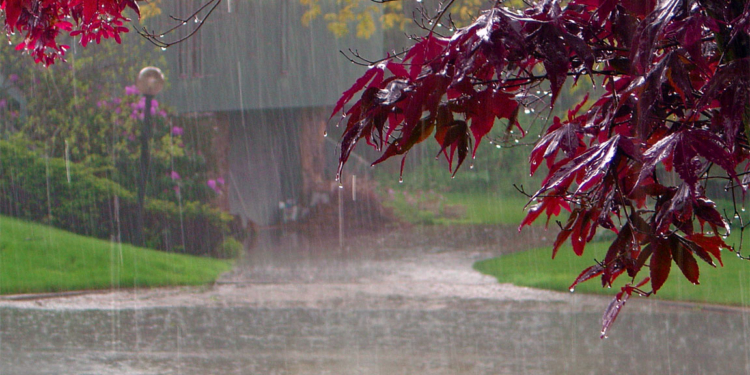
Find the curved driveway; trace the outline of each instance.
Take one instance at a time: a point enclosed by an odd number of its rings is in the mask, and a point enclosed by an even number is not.
[[[348,239],[342,250],[334,240],[311,240],[301,235],[264,232],[237,268],[212,287],[114,291],[59,298],[16,301],[0,300],[0,374],[464,374],[606,374],[623,373],[655,374],[750,373],[749,310],[716,308],[633,299],[606,341],[598,338],[599,318],[609,300],[585,295],[542,291],[499,283],[470,269],[474,261],[547,242],[546,233],[536,227],[517,235],[514,229],[482,227],[433,227],[392,230]]]

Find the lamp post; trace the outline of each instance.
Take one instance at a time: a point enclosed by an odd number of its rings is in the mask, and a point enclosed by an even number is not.
[[[144,115],[140,137],[140,169],[138,179],[137,204],[135,237],[136,245],[145,246],[145,238],[144,233],[145,219],[144,208],[146,189],[150,165],[150,149],[149,144],[152,137],[153,129],[151,110],[153,98],[163,89],[164,83],[164,76],[160,69],[155,67],[145,67],[140,72],[136,81],[136,86],[145,99]]]

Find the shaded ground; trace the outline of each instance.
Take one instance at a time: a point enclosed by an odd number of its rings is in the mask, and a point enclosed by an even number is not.
[[[750,373],[749,310],[709,308],[639,299],[630,302],[608,341],[598,339],[599,320],[608,298],[542,291],[499,284],[471,269],[472,262],[548,241],[539,227],[516,236],[514,228],[400,228],[347,240],[342,250],[335,239],[312,240],[305,236],[263,232],[236,270],[211,287],[116,291],[58,298],[21,301],[0,300],[0,374],[208,374],[212,373],[265,374],[600,374],[619,373],[625,367],[633,373]]]

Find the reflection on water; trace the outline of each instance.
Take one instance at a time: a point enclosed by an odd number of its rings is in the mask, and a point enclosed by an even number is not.
[[[520,305],[499,305],[497,311],[464,311],[453,309],[426,311],[402,310],[312,310],[308,309],[190,308],[128,310],[60,311],[0,309],[0,374],[53,374],[61,373],[94,374],[122,373],[137,374],[459,374],[612,374],[616,373],[691,374],[750,373],[747,328],[748,313],[680,310],[672,313],[632,313],[622,316],[612,338],[601,341],[592,322],[598,319],[599,313],[573,313],[542,311]]]

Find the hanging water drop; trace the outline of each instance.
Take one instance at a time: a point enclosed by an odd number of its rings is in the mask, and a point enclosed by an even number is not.
[[[400,184],[403,183],[403,178],[401,177],[400,176],[399,181]]]
[[[166,51],[167,49],[167,47],[161,47],[162,52],[163,51]]]
[[[328,136],[328,132],[326,131],[324,131],[323,136],[326,137]]]
[[[575,287],[571,287],[569,290],[570,293],[574,293],[575,291]]]
[[[196,23],[197,23],[201,22],[199,18],[197,17],[199,16],[195,16],[194,21]]]

